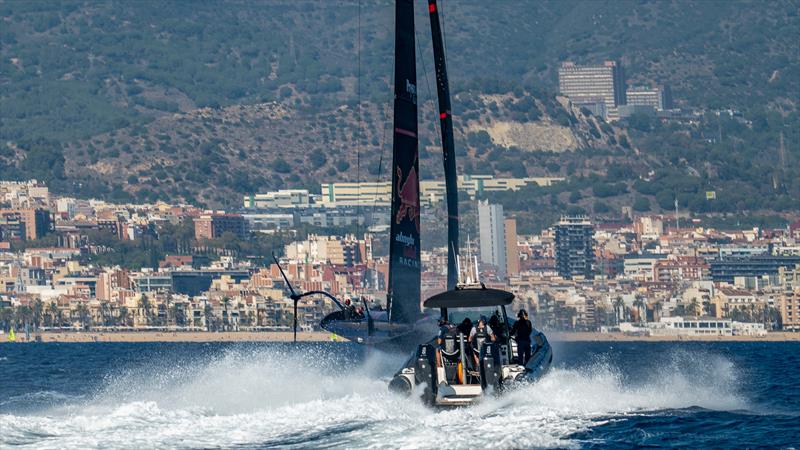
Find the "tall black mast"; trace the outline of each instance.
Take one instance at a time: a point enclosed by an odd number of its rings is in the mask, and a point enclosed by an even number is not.
[[[443,41],[436,0],[428,0],[436,74],[440,124],[442,139],[444,168],[445,172],[446,196],[448,219],[448,256],[447,287],[450,291],[455,288],[458,276],[456,266],[459,244],[459,225],[457,179],[450,96]]]
[[[417,96],[414,15],[413,0],[396,0],[393,148],[390,232],[389,281],[387,296],[391,321],[397,323],[414,323],[420,315],[421,264],[420,259],[420,222],[418,136]]]

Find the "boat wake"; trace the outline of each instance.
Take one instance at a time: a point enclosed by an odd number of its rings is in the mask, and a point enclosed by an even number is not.
[[[93,396],[25,413],[0,411],[0,447],[11,445],[34,448],[95,447],[138,448],[169,447],[177,448],[233,446],[328,447],[433,447],[466,448],[572,447],[581,445],[570,437],[574,434],[632,414],[696,407],[715,410],[747,410],[747,402],[730,386],[737,386],[736,371],[731,361],[711,355],[683,352],[670,353],[647,372],[654,375],[632,381],[603,356],[580,368],[555,368],[542,380],[501,397],[489,399],[473,407],[439,412],[424,407],[417,399],[400,397],[387,391],[386,380],[399,360],[394,356],[377,353],[345,361],[328,348],[308,346],[301,354],[289,353],[289,348],[236,348],[175,363],[167,358],[107,376]]]

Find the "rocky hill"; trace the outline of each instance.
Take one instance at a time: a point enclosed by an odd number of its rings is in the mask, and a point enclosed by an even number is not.
[[[67,157],[64,167],[67,178],[84,179],[98,176],[134,197],[152,200],[159,198],[180,198],[215,206],[237,204],[243,193],[288,187],[306,187],[318,192],[321,181],[387,180],[389,175],[384,168],[391,157],[390,110],[366,103],[359,109],[345,105],[329,110],[296,105],[290,96],[284,101],[192,110],[188,112],[163,115],[145,125],[130,126],[67,144],[63,152]],[[561,152],[598,148],[625,150],[617,142],[626,133],[593,117],[565,109],[555,100],[534,100],[528,94],[518,98],[509,94],[502,96],[475,95],[475,101],[465,114],[475,119],[459,121],[457,128],[460,173],[492,173],[502,176],[564,175],[557,161],[572,159]],[[439,142],[438,120],[420,120],[422,178],[442,177]],[[427,101],[421,118],[436,118],[432,102]],[[521,104],[525,105],[524,117],[514,116]],[[528,121],[528,114],[536,114],[536,121]]]

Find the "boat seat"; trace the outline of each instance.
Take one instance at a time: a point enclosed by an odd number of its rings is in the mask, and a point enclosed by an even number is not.
[[[452,334],[445,335],[443,348],[441,352],[444,359],[449,362],[456,363],[460,360],[460,351],[459,347],[457,343],[456,336]]]
[[[456,337],[454,334],[450,333],[444,337],[444,351],[448,353],[453,353],[458,352],[459,348],[457,344]]]
[[[442,356],[446,362],[455,363],[459,362],[460,360],[460,352],[457,348],[454,352],[450,353],[447,352],[443,350],[441,352]]]

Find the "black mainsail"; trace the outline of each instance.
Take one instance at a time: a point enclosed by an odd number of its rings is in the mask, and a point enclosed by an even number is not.
[[[457,180],[450,96],[443,40],[436,0],[428,0],[436,75],[440,125],[442,138],[443,158],[445,174],[446,196],[448,219],[448,251],[447,290],[455,289],[458,277],[456,263],[459,245],[459,224]]]
[[[391,323],[413,323],[420,317],[421,262],[420,257],[420,221],[418,137],[417,96],[414,15],[413,0],[396,0],[396,7],[393,142],[392,183],[390,230],[389,276],[387,295]]]

